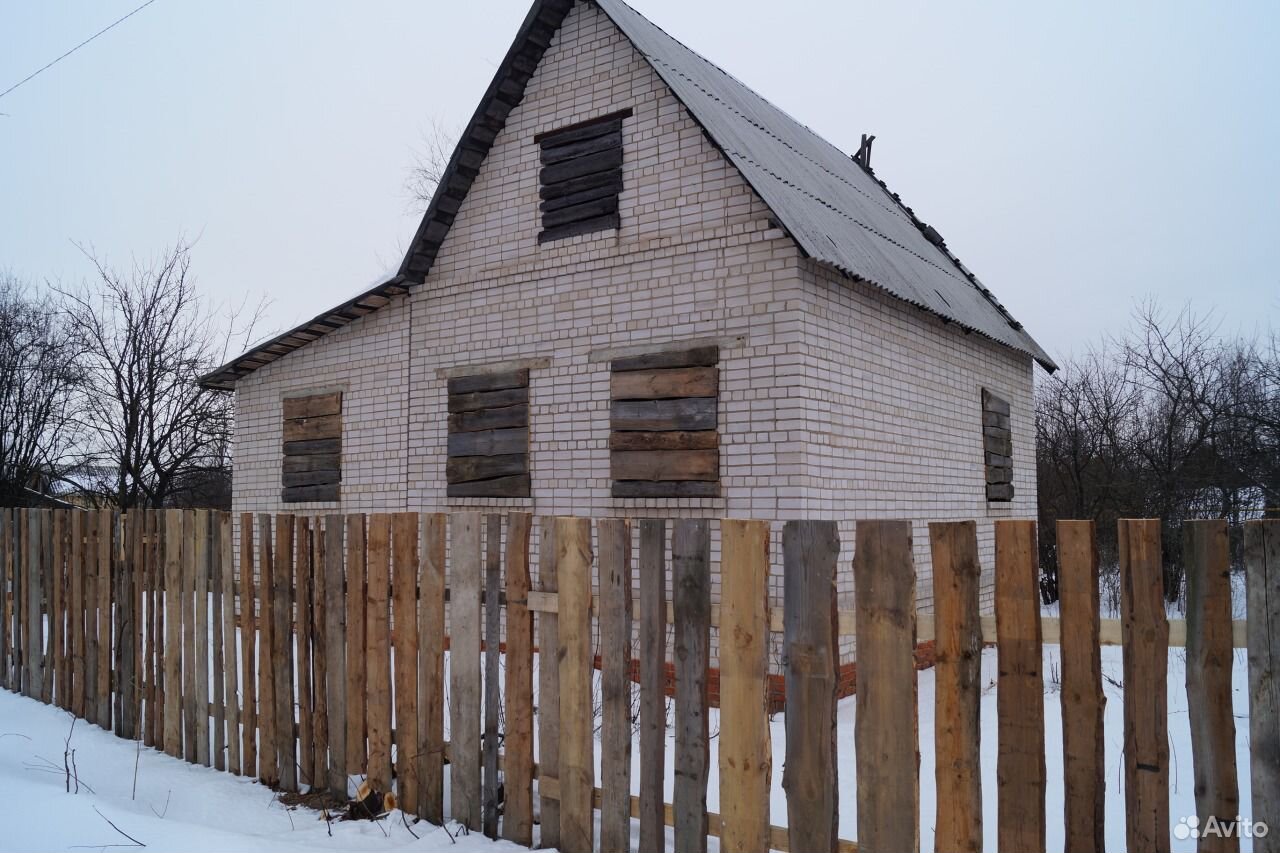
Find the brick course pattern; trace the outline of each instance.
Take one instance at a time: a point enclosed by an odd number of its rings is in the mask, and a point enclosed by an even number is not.
[[[714,147],[636,50],[596,7],[579,2],[569,14],[485,160],[425,282],[391,304],[251,373],[237,384],[234,510],[301,513],[521,509],[543,514],[645,517],[835,518],[842,521],[841,607],[851,607],[853,518],[917,518],[915,550],[921,607],[932,601],[926,521],[977,518],[989,605],[993,518],[1034,516],[1032,360],[805,259],[737,171]],[[612,498],[609,465],[609,350],[713,339],[720,344],[721,498],[638,499]],[[536,358],[548,361],[530,372],[530,499],[461,499],[446,497],[447,370]],[[538,133],[626,108],[620,228],[538,245]],[[341,503],[284,505],[279,501],[281,400],[285,395],[332,388],[344,393]],[[1011,504],[986,503],[979,390],[985,385],[1010,401],[1016,497]],[[773,595],[780,600],[780,525],[775,525]],[[852,641],[844,641],[841,659],[852,657]]]

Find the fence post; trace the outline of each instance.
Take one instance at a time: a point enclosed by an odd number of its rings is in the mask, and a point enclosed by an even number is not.
[[[598,522],[600,590],[599,634],[600,640],[602,712],[600,785],[601,790],[600,849],[628,853],[630,841],[631,804],[630,792],[631,772],[631,660],[632,616],[631,525],[626,519],[605,519]]]
[[[257,517],[258,535],[258,559],[257,563],[259,604],[257,617],[258,629],[258,717],[260,732],[258,751],[260,781],[269,787],[275,787],[281,782],[277,741],[275,674],[273,663],[276,646],[275,592],[276,584],[274,558],[272,516],[261,512]],[[363,613],[363,597],[359,597],[360,608]],[[277,523],[281,523],[281,517],[277,517]]]
[[[311,617],[312,611],[311,585],[313,558],[311,546],[310,518],[298,515],[295,520],[293,533],[295,564],[291,577],[295,591],[295,604],[290,622],[296,631],[294,643],[297,676],[298,740],[297,764],[299,784],[316,787],[317,783],[314,762],[314,703],[312,687]]]
[[[936,816],[935,849],[960,853],[979,853],[982,849],[982,798],[980,752],[980,717],[982,636],[979,609],[980,570],[975,522],[929,523],[934,601],[936,646],[935,665],[936,701],[935,736]],[[864,677],[862,645],[859,641],[859,674]]]
[[[257,599],[254,583],[254,530],[253,515],[243,512],[240,516],[239,534],[240,538],[239,592],[242,653],[240,667],[243,701],[242,717],[244,737],[242,753],[242,775],[254,777],[259,776],[258,765],[259,748],[258,741],[258,687],[257,683],[259,648],[259,641],[255,611]]]
[[[1083,853],[1100,853],[1104,849],[1105,806],[1104,697],[1101,667],[1099,579],[1095,524],[1091,521],[1057,521],[1056,536],[1058,554],[1062,656],[1061,693],[1063,723],[1066,849]]]
[[[1265,839],[1254,838],[1254,850],[1259,852],[1280,850],[1280,520],[1270,519],[1247,522],[1245,526],[1245,549],[1247,573],[1247,615],[1249,684],[1252,820],[1267,824],[1271,831]]]
[[[365,657],[366,615],[366,518],[361,512],[346,515],[345,553],[346,557],[346,623],[345,627],[346,645],[345,653],[347,681],[345,709],[347,725],[346,742],[346,775],[363,774],[366,768],[366,697],[367,685]]]
[[[346,703],[347,679],[346,656],[346,596],[344,568],[344,520],[341,515],[332,514],[325,517],[324,530],[325,535],[324,562],[326,608],[325,651],[327,658],[327,699],[329,723],[329,768],[328,785],[331,793],[344,799],[348,796],[347,771],[347,726]]]
[[[195,683],[194,704],[195,715],[196,761],[206,767],[211,766],[210,752],[210,573],[212,568],[211,533],[211,514],[209,510],[196,510],[194,523],[195,555],[192,573],[194,580],[194,599],[195,633],[194,641]]]
[[[770,794],[772,753],[767,704],[767,661],[769,632],[768,579],[769,524],[765,521],[721,520],[720,719],[719,766],[720,780],[721,850],[725,853],[751,853],[770,848]]]
[[[401,809],[410,814],[417,813],[419,794],[419,755],[423,747],[418,732],[419,708],[418,703],[418,576],[419,560],[418,537],[418,514],[411,512],[398,512],[392,518],[392,577],[394,593],[393,605],[395,660],[395,709],[396,771]]]
[[[1211,816],[1220,821],[1234,822],[1239,809],[1235,754],[1235,727],[1232,709],[1232,684],[1233,646],[1228,532],[1226,520],[1196,520],[1184,522],[1182,532],[1186,581],[1186,684],[1193,757],[1196,809],[1203,827]],[[1200,853],[1239,850],[1239,837],[1205,836],[1198,846]]]
[[[311,522],[310,538],[311,558],[310,568],[312,581],[311,659],[314,670],[312,685],[314,709],[313,742],[307,746],[312,756],[313,774],[310,784],[315,791],[329,786],[329,743],[327,613],[326,535],[321,517],[317,515]]]
[[[787,798],[789,845],[795,851],[835,851],[838,837],[838,787],[836,753],[838,618],[835,579],[840,543],[835,521],[788,521],[783,529],[784,580],[784,658],[786,685],[786,755],[782,784]]]
[[[226,709],[227,741],[228,753],[225,767],[234,774],[243,774],[242,763],[240,722],[240,702],[238,686],[239,660],[239,641],[236,630],[235,567],[232,534],[232,521],[230,513],[218,513],[218,523],[219,536],[217,544],[221,569],[221,586],[223,638],[223,697]]]
[[[998,659],[997,707],[998,721],[997,793],[998,797],[998,849],[1003,853],[1044,853],[1046,842],[1045,796],[1046,786],[1043,675],[1035,522],[1022,520],[996,520],[995,525],[996,561],[996,603]]]
[[[709,741],[707,703],[707,671],[709,664],[711,593],[709,524],[706,520],[676,519],[672,533],[672,578],[675,625],[674,646],[676,693],[674,722],[675,736],[673,810],[676,849],[682,851],[705,851],[707,846],[708,821],[706,804],[709,764]]]
[[[1124,689],[1124,743],[1127,849],[1164,853],[1170,850],[1167,714],[1168,627],[1164,606],[1159,519],[1121,519],[1118,523],[1118,536],[1121,588]]]
[[[366,641],[364,661],[368,671],[367,725],[368,733],[368,751],[367,774],[369,785],[377,792],[391,792],[391,719],[392,715],[390,675],[389,608],[390,516],[382,513],[370,515],[368,531]]]
[[[163,743],[166,753],[175,757],[183,756],[181,698],[183,690],[181,672],[183,647],[181,577],[183,538],[182,534],[183,514],[181,510],[171,509],[165,511],[165,633],[165,678]]]
[[[639,853],[661,853],[665,842],[664,797],[666,704],[665,699],[666,664],[666,603],[667,599],[666,536],[665,520],[647,519],[640,522],[639,580],[640,592],[639,618],[640,688],[640,762]]]
[[[507,519],[506,584],[507,606],[507,662],[505,692],[506,711],[505,720],[505,799],[503,834],[506,839],[527,847],[532,845],[533,713],[532,668],[533,624],[527,601],[530,588],[529,549],[532,515],[524,512],[510,512]]]
[[[472,831],[481,831],[483,819],[481,792],[482,784],[480,762],[480,721],[481,679],[480,664],[481,514],[474,512],[455,513],[451,535],[451,570],[449,574],[450,680],[450,774],[453,817]]]
[[[538,614],[539,654],[538,741],[540,760],[539,788],[541,823],[541,846],[555,848],[560,846],[561,830],[559,793],[552,796],[548,789],[550,781],[554,779],[558,790],[560,767],[560,678],[557,658],[559,646],[558,614],[543,612]],[[557,559],[555,539],[556,521],[551,517],[543,517],[540,522],[538,583],[541,593],[558,593]]]
[[[498,821],[498,733],[501,629],[501,515],[496,513],[486,515],[484,598],[484,733],[482,743],[483,765],[482,805],[484,834],[491,839],[497,839]]]
[[[559,585],[560,761],[559,769],[561,850],[565,853],[591,853],[594,846],[593,792],[594,784],[594,718],[592,696],[592,559],[590,518],[556,518],[555,536],[557,575]]]
[[[419,615],[419,710],[423,748],[420,765],[421,796],[419,815],[434,824],[443,824],[444,698],[443,654],[445,635],[446,544],[447,516],[443,513],[423,514],[420,519],[422,550],[419,577],[420,590]]]

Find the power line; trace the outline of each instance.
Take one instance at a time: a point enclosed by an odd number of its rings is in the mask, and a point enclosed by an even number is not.
[[[147,0],[143,4],[56,58],[17,83],[0,93],[0,99],[40,74],[115,27],[135,14],[156,1],[157,0]]]

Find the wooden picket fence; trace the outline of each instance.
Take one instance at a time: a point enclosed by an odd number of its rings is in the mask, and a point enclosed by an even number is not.
[[[1042,644],[1061,643],[1066,849],[1102,850],[1105,793],[1101,644],[1123,644],[1126,828],[1128,850],[1170,849],[1167,648],[1185,644],[1198,812],[1233,819],[1240,811],[1231,706],[1232,648],[1249,648],[1252,818],[1280,826],[1280,520],[1245,525],[1249,620],[1232,623],[1225,522],[1187,523],[1188,619],[1168,622],[1162,600],[1159,521],[1120,521],[1122,619],[1099,619],[1098,563],[1093,523],[1064,521],[1058,527],[1061,617],[1041,617],[1034,522],[995,521],[995,617],[980,615],[977,531],[973,521],[930,524],[935,613],[917,613],[910,523],[862,520],[856,524],[855,609],[839,610],[835,589],[841,546],[835,521],[793,521],[782,524],[783,606],[769,607],[769,523],[720,520],[720,567],[711,563],[711,521],[540,519],[536,588],[528,559],[535,520],[528,512],[239,516],[238,550],[230,516],[206,511],[3,510],[0,515],[4,603],[0,674],[3,685],[188,761],[259,779],[283,790],[326,788],[345,798],[362,777],[377,791],[396,791],[401,809],[437,824],[450,820],[531,847],[539,798],[540,845],[575,853],[628,850],[636,820],[641,851],[663,850],[671,826],[677,851],[705,850],[710,835],[727,851],[912,850],[920,843],[915,644],[936,641],[937,850],[977,851],[983,839],[979,712],[981,648],[998,646],[997,840],[1000,850],[1044,851],[1047,817]],[[784,651],[786,828],[771,820],[772,750],[766,698],[770,633],[782,634]],[[856,779],[837,779],[837,673],[839,637],[857,641]],[[720,646],[719,814],[707,811],[710,748],[706,681],[713,628]],[[674,664],[674,797],[664,803],[667,720],[664,669]],[[840,782],[856,787],[858,843],[837,838]],[[633,689],[638,689],[639,753],[633,756]],[[600,667],[599,712],[592,692],[597,653]],[[631,794],[632,761],[639,761],[639,797]],[[638,688],[633,688],[633,638],[638,644]],[[451,809],[444,808],[445,768],[450,776]]]

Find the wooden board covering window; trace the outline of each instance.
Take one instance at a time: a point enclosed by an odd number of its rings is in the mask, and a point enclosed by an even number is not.
[[[341,476],[342,395],[340,391],[307,396],[288,398],[283,401],[283,438],[282,501],[286,503],[339,500]]]
[[[622,121],[629,110],[540,135],[537,139],[540,149],[540,210],[543,228],[538,237],[540,243],[572,236],[619,227],[618,198],[622,188]]]
[[[984,452],[985,488],[988,501],[1006,502],[1013,500],[1014,492],[1012,481],[1012,451],[1010,421],[1010,407],[1008,402],[984,388],[982,392],[982,417]]]
[[[497,373],[457,377],[448,381],[448,430],[446,467],[447,493],[448,497],[529,497],[531,493],[529,461],[529,369],[519,369]]]
[[[610,449],[612,492],[614,497],[719,497],[718,370],[719,349],[715,345],[674,352],[665,352],[615,359],[611,364],[611,426]]]

